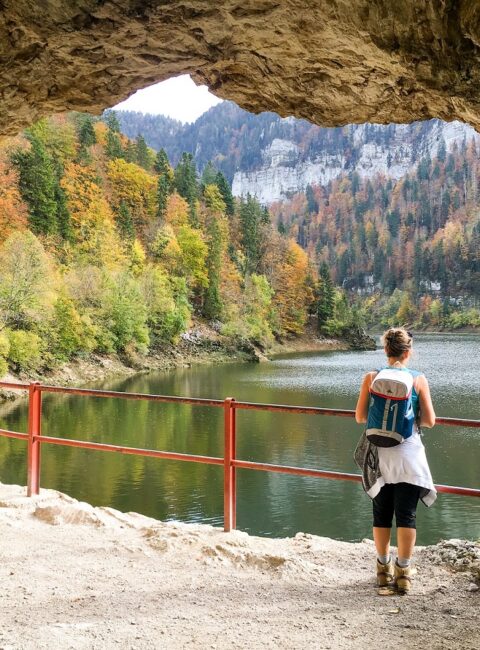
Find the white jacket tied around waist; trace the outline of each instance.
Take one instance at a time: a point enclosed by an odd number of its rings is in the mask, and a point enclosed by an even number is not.
[[[415,424],[412,436],[399,445],[392,447],[377,448],[380,475],[375,483],[368,492],[373,499],[385,483],[408,483],[424,488],[427,492],[422,495],[422,500],[426,506],[432,505],[436,499],[437,495],[427,460],[424,447],[417,427]]]

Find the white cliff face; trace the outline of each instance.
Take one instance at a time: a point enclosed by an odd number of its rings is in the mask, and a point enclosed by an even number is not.
[[[441,143],[445,143],[447,151],[451,150],[455,143],[459,145],[474,138],[480,143],[480,135],[469,126],[458,122],[444,123],[437,120],[426,124],[419,123],[408,125],[391,125],[391,131],[388,143],[372,141],[367,134],[368,125],[353,125],[348,127],[357,155],[355,162],[350,165],[344,152],[333,154],[320,151],[313,159],[302,160],[300,146],[289,140],[275,139],[263,150],[263,159],[261,168],[249,171],[237,171],[233,178],[232,191],[235,196],[250,194],[257,197],[261,203],[266,204],[285,199],[297,192],[305,190],[307,185],[324,185],[341,175],[355,171],[364,179],[380,174],[393,179],[397,179],[405,175],[428,153],[432,158],[436,156]]]

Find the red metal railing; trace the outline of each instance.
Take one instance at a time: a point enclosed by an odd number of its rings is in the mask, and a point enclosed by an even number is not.
[[[224,530],[229,531],[236,528],[236,468],[265,471],[328,479],[361,482],[361,475],[354,474],[246,461],[236,458],[236,410],[250,410],[344,417],[354,417],[354,411],[349,410],[294,406],[245,402],[237,402],[233,397],[222,400],[168,396],[48,386],[36,382],[27,384],[0,382],[0,388],[29,391],[28,433],[21,433],[0,429],[0,436],[4,436],[27,441],[27,495],[31,496],[39,493],[40,485],[40,453],[42,444],[51,444],[127,454],[217,465],[222,465],[224,469]],[[42,406],[42,393],[57,393],[105,398],[113,398],[187,404],[224,408],[224,454],[223,458],[153,450],[45,436],[41,434]],[[436,485],[436,489],[440,492],[467,496],[480,497],[480,489],[442,485]],[[470,420],[454,418],[437,418],[436,422],[441,425],[480,428],[480,420]]]

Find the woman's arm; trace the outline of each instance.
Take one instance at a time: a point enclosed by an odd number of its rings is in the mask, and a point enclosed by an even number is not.
[[[376,373],[370,372],[364,376],[361,387],[360,392],[357,403],[355,413],[355,418],[357,423],[363,423],[367,422],[368,410],[370,396],[369,395],[369,391],[373,378]]]
[[[417,378],[416,387],[419,397],[419,404],[420,408],[419,413],[419,424],[424,427],[431,428],[435,425],[436,417],[431,398],[428,382],[425,376],[422,375]]]

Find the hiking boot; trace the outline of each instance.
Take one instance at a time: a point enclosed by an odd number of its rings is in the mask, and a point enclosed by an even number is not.
[[[411,588],[411,582],[413,574],[413,569],[409,566],[404,568],[400,567],[397,563],[395,563],[394,572],[394,576],[395,584],[397,589],[400,594],[405,594],[409,592]]]
[[[393,563],[390,559],[390,562],[386,564],[382,564],[377,558],[376,568],[377,566],[377,587],[384,587],[393,584],[394,578],[394,568]]]

